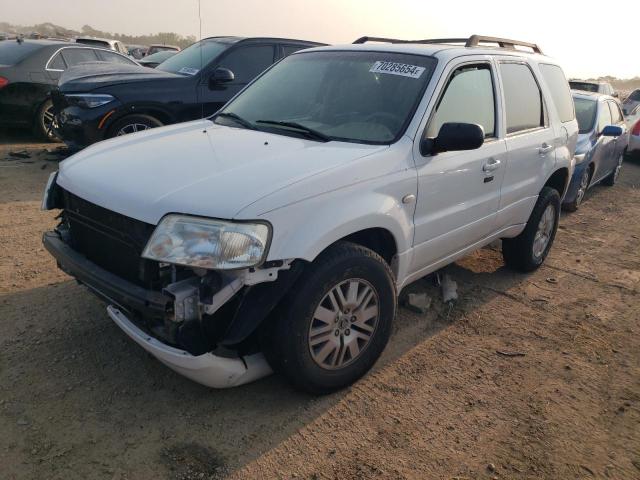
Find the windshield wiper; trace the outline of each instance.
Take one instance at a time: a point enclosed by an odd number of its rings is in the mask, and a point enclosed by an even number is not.
[[[329,142],[332,138],[316,130],[296,122],[281,121],[269,120],[257,120],[256,123],[271,125],[280,126],[303,132],[307,137],[324,142]]]
[[[222,112],[215,115],[216,119],[218,117],[228,118],[234,121],[238,124],[248,129],[255,130],[258,128],[247,120],[232,112]]]

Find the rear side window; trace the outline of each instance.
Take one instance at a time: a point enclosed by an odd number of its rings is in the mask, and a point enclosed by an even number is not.
[[[613,124],[617,124],[623,122],[623,117],[621,112],[620,109],[616,103],[612,102],[608,102],[611,114]]]
[[[531,69],[526,64],[502,63],[500,66],[505,102],[507,134],[543,127],[545,123],[542,95]]]
[[[443,123],[458,122],[479,124],[483,127],[486,137],[491,137],[495,135],[495,104],[494,91],[491,71],[489,65],[482,64],[470,66],[465,66],[454,71],[445,89],[444,94],[436,107],[436,111],[425,134],[430,138],[436,138]]]
[[[605,127],[612,124],[612,120],[610,111],[606,104],[609,102],[605,102],[599,105],[598,126],[598,133],[601,133]]]
[[[227,55],[221,62],[219,67],[226,68],[230,70],[234,73],[235,77],[234,83],[248,83],[272,64],[274,59],[274,47],[270,45],[257,45],[253,46],[240,47]]]
[[[68,67],[72,67],[81,63],[90,62],[95,62],[99,60],[94,50],[90,48],[69,48],[62,51],[63,57]]]
[[[51,60],[46,67],[51,70],[56,70],[63,71],[66,69],[66,65],[62,57],[62,56],[61,52],[58,52]]]
[[[545,81],[551,93],[551,96],[558,112],[561,122],[569,122],[575,118],[574,105],[570,92],[569,85],[561,68],[555,65],[545,64],[540,64],[540,68]]]

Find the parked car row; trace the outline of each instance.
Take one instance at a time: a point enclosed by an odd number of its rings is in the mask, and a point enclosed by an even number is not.
[[[44,235],[44,244],[61,268],[108,302],[107,313],[127,335],[169,367],[207,386],[228,387],[250,382],[276,369],[301,389],[321,394],[345,387],[364,375],[378,359],[390,336],[401,288],[499,238],[505,263],[516,271],[531,272],[542,265],[554,242],[562,201],[572,176],[579,129],[569,85],[561,67],[533,44],[476,35],[468,38],[412,41],[363,37],[350,46],[320,46],[295,40],[209,38],[171,57],[155,70],[105,65],[99,75],[81,66],[64,73],[56,100],[63,137],[81,145],[126,132],[119,129],[148,130],[94,144],[61,163],[47,185],[42,207],[61,210],[58,228]],[[166,124],[199,117],[206,118],[150,130],[149,117]]]

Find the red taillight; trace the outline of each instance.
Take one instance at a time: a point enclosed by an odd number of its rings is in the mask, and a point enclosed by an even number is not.
[[[638,120],[632,129],[631,134],[635,136],[640,136],[640,120]]]
[[[0,76],[0,89],[8,85],[9,81],[9,80],[5,78]]]

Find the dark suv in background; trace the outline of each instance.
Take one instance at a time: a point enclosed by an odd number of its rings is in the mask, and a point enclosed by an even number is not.
[[[0,127],[21,127],[32,128],[42,139],[55,140],[55,136],[50,129],[54,116],[50,95],[51,91],[57,84],[60,77],[65,70],[76,65],[89,62],[95,66],[99,62],[136,66],[136,63],[127,57],[116,52],[95,47],[62,41],[40,40],[6,41],[0,42]]]
[[[258,75],[274,63],[296,51],[322,44],[308,41],[272,38],[211,37],[196,43],[163,62],[155,69],[133,66],[104,66],[98,69],[78,67],[67,72],[60,80],[59,89],[54,95],[54,103],[57,114],[57,132],[69,147],[78,149],[104,139],[174,123],[197,119],[214,113]]]

